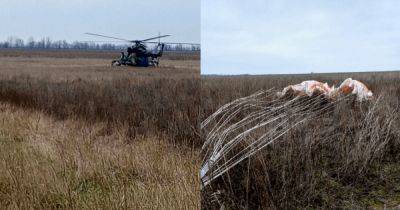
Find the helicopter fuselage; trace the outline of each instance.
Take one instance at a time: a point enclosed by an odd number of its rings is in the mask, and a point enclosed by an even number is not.
[[[112,65],[120,66],[121,65],[125,65],[141,67],[156,66],[158,66],[159,62],[159,58],[162,57],[163,52],[164,48],[164,44],[159,43],[153,52],[148,51],[145,45],[144,45],[140,43],[127,48],[127,56],[123,52],[122,54],[120,58],[120,59],[112,61]]]

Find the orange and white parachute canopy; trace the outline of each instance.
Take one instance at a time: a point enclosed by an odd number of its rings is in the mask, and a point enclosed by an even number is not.
[[[352,94],[356,95],[358,101],[363,101],[370,100],[373,98],[373,94],[372,91],[369,90],[366,85],[361,82],[357,80],[353,80],[352,78],[347,78],[349,79],[344,80],[337,90],[335,90],[335,92],[331,95],[337,95],[336,91],[337,92],[338,92],[345,95]]]
[[[331,99],[335,99],[339,95],[346,95],[353,94],[357,96],[357,100],[359,101],[372,100],[373,94],[364,84],[359,81],[348,78],[337,88],[333,86],[330,88],[328,84],[313,80],[303,81],[302,83],[294,85],[290,85],[284,88],[283,91],[276,93],[280,97],[281,97],[292,91],[295,95],[304,96],[304,95],[311,96],[315,94],[322,94]]]
[[[306,95],[311,96],[317,93],[327,95],[329,95],[332,90],[332,89],[328,84],[313,80],[309,80],[307,81],[303,81],[302,83],[288,86],[284,88],[282,92],[278,92],[278,94],[277,95],[281,97],[282,96],[286,95],[288,92],[292,91],[294,94],[299,95]]]

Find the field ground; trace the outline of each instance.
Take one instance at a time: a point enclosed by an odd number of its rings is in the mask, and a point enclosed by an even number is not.
[[[118,52],[74,51],[30,51],[6,50],[0,52],[0,204],[3,208],[37,209],[59,208],[72,209],[98,209],[102,208],[117,209],[199,209],[200,201],[198,174],[199,163],[197,145],[199,144],[197,128],[199,108],[199,79],[200,63],[198,54],[166,54],[160,68],[136,68],[126,67],[116,68],[110,67],[110,60],[118,56]]]
[[[138,138],[132,143],[128,143],[123,133],[125,128],[106,134],[107,125],[100,123],[89,125],[80,121],[70,120],[58,121],[42,113],[15,107],[9,104],[1,103],[0,108],[0,175],[0,206],[15,209],[47,209],[51,208],[82,209],[163,209],[167,207],[174,209],[192,209],[197,207],[199,202],[197,172],[199,166],[197,160],[197,153],[189,148],[184,148],[171,145],[168,141],[158,136],[142,138]]]
[[[258,204],[269,207],[369,207],[397,206],[400,199],[398,181],[400,152],[399,131],[400,121],[397,115],[400,102],[400,72],[389,72],[333,74],[238,76],[199,76],[200,69],[199,54],[167,54],[161,64],[161,68],[110,68],[110,60],[118,56],[118,52],[74,51],[31,51],[5,50],[0,53],[0,207],[31,209],[55,208],[75,209],[110,208],[118,209],[147,208],[195,209],[200,207],[200,197],[198,171],[200,167],[199,148],[202,142],[198,128],[199,122],[222,105],[237,98],[249,95],[261,89],[279,89],[287,85],[311,79],[337,84],[347,77],[364,81],[375,94],[383,99],[374,115],[381,119],[370,123],[377,126],[391,115],[395,115],[387,126],[378,126],[369,130],[357,130],[357,119],[365,119],[350,106],[337,113],[346,113],[336,117],[352,120],[349,126],[344,124],[345,132],[334,132],[349,140],[345,146],[320,143],[321,135],[325,135],[324,130],[303,129],[294,131],[290,135],[317,136],[311,145],[297,140],[302,138],[290,138],[287,144],[278,144],[253,160],[254,174],[238,173],[236,178],[247,182],[235,182],[235,186],[221,184],[230,197],[227,203],[239,208]],[[388,137],[388,141],[378,141],[380,146],[376,153],[366,152],[362,148],[371,148],[368,140],[372,138],[379,139],[379,135]],[[355,180],[353,171],[361,167]],[[361,163],[368,158],[367,170]],[[306,146],[308,153],[299,153]],[[356,139],[362,139],[361,144],[357,144]],[[357,153],[350,153],[357,146]]]
[[[33,77],[44,77],[53,81],[73,81],[77,79],[92,80],[106,80],[128,78],[137,81],[164,78],[176,79],[189,78],[199,78],[200,68],[199,57],[195,55],[187,56],[183,55],[179,58],[179,54],[168,56],[167,52],[164,59],[161,60],[160,68],[115,67],[111,67],[111,60],[118,58],[119,56],[118,52],[78,51],[36,51],[0,50],[0,69],[2,77],[9,77],[18,76],[22,74],[29,75]],[[168,59],[168,57],[173,57],[173,59]]]
[[[201,105],[201,116],[203,120],[223,105],[238,98],[250,95],[262,89],[266,90],[271,89],[277,91],[288,85],[312,79],[338,85],[346,78],[350,77],[362,81],[373,91],[376,100],[370,103],[366,103],[362,106],[355,103],[345,103],[334,108],[331,114],[322,115],[307,124],[301,124],[297,127],[278,139],[275,143],[265,148],[262,152],[243,162],[218,179],[202,192],[202,205],[212,209],[219,208],[222,203],[226,208],[243,209],[272,208],[270,209],[335,208],[354,209],[396,207],[400,204],[399,178],[400,170],[400,114],[400,71],[388,72],[315,74],[293,75],[228,76],[202,76]],[[251,134],[250,138],[256,138]]]

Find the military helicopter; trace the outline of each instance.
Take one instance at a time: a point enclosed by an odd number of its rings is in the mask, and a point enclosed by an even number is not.
[[[141,40],[131,40],[110,36],[100,34],[90,33],[84,33],[88,35],[101,37],[113,39],[126,42],[133,43],[133,45],[127,48],[127,54],[121,52],[120,58],[112,61],[111,64],[113,66],[121,66],[123,65],[128,66],[147,67],[152,66],[157,67],[160,61],[160,57],[162,57],[165,45],[166,44],[193,44],[191,43],[161,43],[159,39],[167,37],[172,35],[161,35]],[[153,50],[148,50],[146,45],[146,43],[157,44]],[[150,41],[158,38],[158,42]]]

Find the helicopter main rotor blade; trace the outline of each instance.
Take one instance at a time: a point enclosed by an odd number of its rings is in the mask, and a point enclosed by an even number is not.
[[[156,39],[161,38],[167,37],[172,35],[161,35],[163,36],[159,36],[155,37],[142,40],[140,40],[140,42],[144,42]]]
[[[85,34],[94,36],[98,36],[101,37],[114,39],[122,41],[130,42],[132,42],[130,43],[135,42],[135,41],[125,39],[116,37],[108,36],[99,34],[91,33],[85,33]]]
[[[200,46],[200,44],[198,43],[179,43],[169,42],[165,42],[165,44],[180,44],[191,45],[195,45]]]
[[[90,33],[86,33],[84,34],[95,36],[101,37],[114,39],[116,40],[123,41],[131,43],[139,42],[146,43],[157,44],[160,42],[150,42],[150,40],[152,40],[167,37],[172,35],[163,35],[150,38],[142,40],[129,40],[121,38],[104,35],[100,34]],[[162,42],[160,43],[169,44],[179,44],[194,45],[199,46],[201,45],[197,43],[193,43],[177,42]],[[104,42],[106,41],[102,41],[100,42]]]
[[[178,44],[193,45],[200,46],[200,44],[198,43],[191,43],[177,42],[162,42],[160,43],[169,44]],[[158,42],[143,42],[145,43],[158,44]]]

